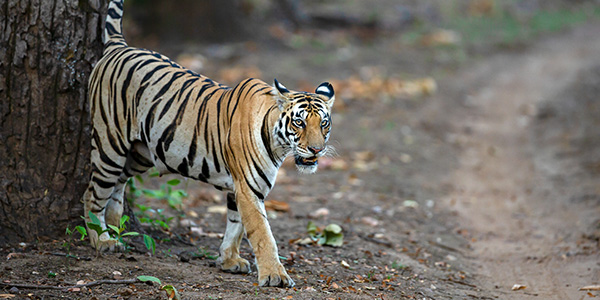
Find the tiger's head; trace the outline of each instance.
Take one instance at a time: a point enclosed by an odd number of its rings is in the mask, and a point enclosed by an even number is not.
[[[296,166],[299,172],[304,173],[312,173],[316,172],[319,158],[333,151],[332,147],[327,145],[330,134],[331,126],[331,109],[335,99],[333,86],[327,82],[322,83],[316,89],[314,93],[290,91],[282,84],[275,79],[274,82],[274,92],[276,93],[277,103],[281,112],[280,117],[275,127],[275,136],[280,144],[290,148],[294,156]]]

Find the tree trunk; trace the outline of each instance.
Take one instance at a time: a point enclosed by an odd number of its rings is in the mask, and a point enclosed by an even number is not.
[[[62,236],[67,225],[80,224],[84,206],[79,201],[89,180],[90,128],[89,107],[87,99],[87,81],[93,65],[100,58],[102,51],[101,35],[107,3],[103,0],[0,0],[0,245],[19,241],[29,242],[51,237],[56,238]]]

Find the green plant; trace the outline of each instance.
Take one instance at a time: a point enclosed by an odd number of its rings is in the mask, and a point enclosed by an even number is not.
[[[114,234],[109,234],[111,238],[120,242],[126,250],[130,249],[124,239],[124,237],[129,236],[136,236],[140,234],[137,232],[129,232],[123,233],[126,229],[126,224],[129,220],[129,216],[125,215],[121,217],[118,228],[116,225],[107,224],[107,229],[102,228],[100,220],[90,211],[88,214],[90,218],[91,222],[88,222],[87,225],[90,230],[93,230],[97,233],[98,237],[105,232],[110,232],[111,229]],[[96,249],[96,253],[98,256],[98,249]]]
[[[161,200],[166,200],[169,207],[178,212],[182,211],[181,204],[182,206],[182,199],[188,196],[184,190],[179,189],[173,190],[172,186],[176,186],[180,184],[180,179],[173,179],[164,184],[161,185],[160,189],[156,190],[150,189],[142,189],[142,193],[146,196],[156,199]]]
[[[320,245],[326,245],[335,247],[339,247],[343,245],[343,241],[344,235],[343,235],[341,226],[334,224],[330,224],[326,226],[323,230],[319,230],[319,228],[311,221],[309,221],[307,227],[307,232],[313,241]]]
[[[134,178],[130,178],[127,183],[129,188],[128,197],[130,204],[135,205],[139,210],[136,215],[141,223],[149,224],[154,228],[159,228],[168,231],[170,230],[170,223],[174,217],[167,217],[163,209],[155,209],[151,207],[136,203],[137,199],[142,195],[157,200],[165,201],[169,208],[173,210],[178,218],[184,216],[182,208],[183,199],[188,196],[187,192],[182,189],[174,189],[173,187],[177,186],[182,182],[178,179],[172,179],[161,185],[159,189],[151,189],[143,187],[144,181],[142,177],[138,175]],[[149,177],[155,177],[161,174],[155,170],[150,172]],[[136,185],[136,179],[140,186]]]
[[[79,232],[81,236],[80,235],[80,240],[83,241],[87,235],[87,231],[85,227],[77,225],[74,229],[74,230],[70,229],[68,225],[67,224],[66,230],[65,232],[68,237],[68,238],[63,244],[63,248],[65,248],[66,252],[66,256],[67,258],[71,257],[75,257],[70,254],[70,250],[72,245],[71,240],[71,238],[74,232]]]
[[[124,233],[124,232],[126,228],[125,222],[126,223],[130,220],[129,216],[125,215],[123,215],[120,220],[119,225],[118,227],[110,224],[107,224],[108,227],[113,230],[114,234],[113,233],[113,238],[119,241],[120,243],[124,245],[125,250],[129,250],[129,247],[123,238],[127,236],[137,236],[140,234],[137,232],[128,232]]]
[[[137,279],[142,282],[154,282],[158,284],[159,284],[160,288],[158,289],[165,291],[167,295],[167,299],[172,300],[179,300],[180,296],[176,288],[175,289],[172,285],[168,284],[163,285],[160,279],[156,278],[158,277],[151,276],[141,275],[143,276],[138,276]]]
[[[150,236],[146,234],[144,234],[143,237],[144,243],[148,250],[151,250],[153,255],[155,254],[156,244],[155,240]]]
[[[155,209],[151,207],[140,204],[136,204],[136,206],[140,211],[135,213],[141,223],[150,224],[154,228],[159,228],[169,232],[170,229],[170,224],[171,220],[175,217],[168,217],[163,213],[165,209]]]
[[[171,250],[172,251],[170,248],[166,250],[162,250],[163,255],[166,257],[173,257],[173,254],[171,254]]]
[[[210,254],[206,249],[202,248],[198,248],[196,252],[195,254],[194,252],[194,256],[200,258],[206,258],[211,260],[215,260],[219,257],[218,256]]]
[[[407,266],[403,264],[398,262],[399,261],[394,261],[391,266],[392,269],[401,270],[407,268]]]

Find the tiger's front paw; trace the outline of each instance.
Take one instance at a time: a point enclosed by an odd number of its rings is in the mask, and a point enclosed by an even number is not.
[[[259,267],[258,273],[259,285],[265,287],[265,286],[282,287],[292,287],[295,285],[294,281],[290,278],[281,263],[278,262],[272,266],[268,267]]]
[[[250,267],[250,263],[245,259],[241,258],[235,258],[221,259],[221,257],[220,257],[217,262],[220,266],[221,269],[226,272],[235,273],[250,273],[251,269]]]

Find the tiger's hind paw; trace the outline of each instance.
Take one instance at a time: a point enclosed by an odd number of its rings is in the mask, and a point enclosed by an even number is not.
[[[100,238],[94,238],[90,236],[91,243],[94,248],[98,250],[98,252],[118,252],[122,251],[126,248],[125,247],[122,243],[115,239],[110,238],[106,233],[100,236]]]

